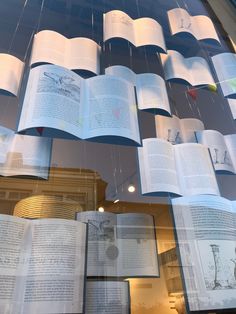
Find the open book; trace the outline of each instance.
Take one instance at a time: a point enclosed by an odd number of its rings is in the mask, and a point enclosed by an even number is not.
[[[29,129],[28,133],[33,134],[34,128],[40,127],[44,127],[42,134],[43,136],[69,138],[93,139],[97,141],[114,143],[135,145],[140,144],[140,139],[134,88],[132,84],[118,77],[105,75],[84,79],[72,71],[56,65],[43,65],[38,67],[31,69],[29,77],[21,114],[19,122],[18,131],[23,131]]]
[[[145,214],[134,213],[120,214],[115,214],[107,212],[102,213],[94,211],[77,213],[77,220],[88,223],[88,246],[87,269],[87,276],[104,277],[142,277],[151,276],[155,277],[159,275],[156,240],[153,216]]]
[[[202,196],[185,197],[172,200],[172,205],[180,255],[183,275],[185,286],[188,305],[190,311],[213,310],[217,310],[229,308],[236,308],[236,235],[235,231],[236,219],[236,203],[221,197],[213,196]]]
[[[219,194],[218,187],[211,159],[209,153],[208,148],[200,144],[194,143],[188,143],[173,145],[165,140],[154,138],[143,139],[143,147],[138,147],[138,155],[142,194],[153,195],[161,195],[166,193],[170,193],[174,195],[216,194]]]
[[[212,57],[212,61],[222,90],[224,96],[227,97],[232,98],[236,98],[236,54],[234,53],[222,53]]]
[[[199,86],[210,85],[216,87],[210,68],[206,60],[202,57],[198,57],[184,58],[179,52],[172,50],[167,51],[168,54],[160,54],[166,81],[167,80],[173,80],[180,83],[189,84],[192,86]]]
[[[171,35],[182,34],[186,35],[189,34],[193,36],[198,40],[203,40],[212,41],[220,43],[220,41],[215,29],[214,25],[212,21],[209,17],[202,15],[195,16],[191,16],[185,9],[178,8],[167,11],[171,31]]]
[[[159,114],[170,115],[170,107],[165,82],[161,77],[156,74],[152,73],[147,73],[137,74],[127,67],[119,65],[114,65],[116,66],[111,66],[105,69],[105,73],[111,75],[117,76],[127,80],[131,83],[136,87],[137,101],[138,105],[138,109],[143,110],[154,110],[159,112]]]
[[[188,142],[192,143],[196,142],[195,132],[198,131],[204,130],[204,125],[202,121],[198,119],[192,118],[179,119],[179,118],[173,115],[172,117],[165,117],[157,115],[155,116],[156,134],[157,138],[163,139],[173,144],[188,143]]]
[[[103,314],[105,313],[130,314],[130,300],[129,281],[87,281],[86,286],[86,299],[85,314]]]
[[[236,120],[236,99],[228,99],[228,103],[234,120],[235,118]]]
[[[4,215],[0,215],[0,249],[1,253],[0,274],[0,288],[1,286],[0,303],[1,313],[14,314],[33,314],[37,308],[37,313],[43,314],[76,313],[83,313],[84,301],[84,284],[86,269],[86,225],[82,223],[74,221],[58,219],[41,219],[31,221],[11,216]]]
[[[35,65],[43,63],[49,63],[62,66],[69,69],[74,70],[86,70],[98,74],[100,73],[100,52],[101,48],[97,43],[92,40],[88,38],[75,38],[69,39],[58,33],[54,31],[48,30],[43,30],[36,34],[35,34],[34,38],[32,51],[30,64]]]
[[[20,86],[23,74],[24,67],[24,63],[19,59],[9,54],[0,53],[0,74],[1,72],[0,81],[0,90],[11,94],[15,96],[18,96]]]
[[[104,42],[112,38],[122,38],[127,40],[132,43],[136,47],[149,45],[157,48],[159,52],[166,53],[166,48],[164,36],[162,28],[160,24],[155,20],[151,18],[146,17],[133,20],[129,15],[122,11],[117,10],[113,10],[104,14],[104,31],[103,29]]]
[[[196,137],[198,142],[208,147],[209,148],[214,167],[216,171],[229,172],[236,173],[236,134],[223,135],[219,132],[215,130],[206,130],[202,131],[196,132]]]
[[[16,134],[11,130],[7,128],[0,126],[0,175],[5,176],[31,176],[40,177],[46,179],[48,178],[49,169],[50,165],[52,144],[52,140],[47,138],[29,136],[25,135],[20,135]]]

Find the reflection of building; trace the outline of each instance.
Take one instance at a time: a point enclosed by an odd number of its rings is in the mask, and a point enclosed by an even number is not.
[[[14,169],[22,168],[23,166],[23,158],[22,153],[16,152],[8,152],[7,154],[6,161],[5,165],[11,169],[13,168]]]

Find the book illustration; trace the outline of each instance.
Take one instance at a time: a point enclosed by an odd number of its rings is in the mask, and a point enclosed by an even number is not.
[[[230,98],[236,98],[236,54],[234,53],[222,53],[212,57],[212,61],[219,81],[219,85],[220,85],[224,96]]]
[[[109,219],[102,221],[92,219],[88,219],[89,231],[89,240],[92,241],[105,241],[105,240],[113,242],[114,240],[114,227],[112,227],[110,226],[111,222]]]
[[[37,128],[43,128],[41,133],[42,137],[52,137],[76,139],[89,139],[95,141],[123,145],[140,145],[140,139],[138,119],[134,86],[130,83],[122,78],[110,75],[103,75],[85,79],[72,71],[56,65],[42,65],[31,69],[21,112],[18,129],[19,132],[26,131],[26,134],[35,135]]]
[[[206,41],[220,44],[220,41],[212,21],[209,17],[202,15],[195,16],[191,16],[185,9],[179,8],[175,8],[167,12],[172,36],[173,35],[185,35],[189,34],[198,40],[202,40]]]
[[[107,75],[111,75],[122,78],[122,79],[126,80],[135,87],[136,91],[138,109],[143,110],[154,112],[158,112],[158,113],[163,115],[170,116],[171,113],[169,101],[167,92],[165,82],[161,77],[156,74],[152,73],[147,73],[137,74],[127,67],[119,65],[114,66],[106,67],[105,72]]]
[[[35,34],[34,38],[32,51],[31,58],[30,62],[31,66],[35,66],[39,65],[43,63],[48,63],[57,65],[62,66],[68,69],[75,70],[85,70],[96,74],[100,74],[100,59],[101,47],[94,41],[88,38],[81,37],[69,39],[58,33],[54,31],[48,30],[44,30]]]
[[[104,36],[104,42],[111,39],[116,38],[121,38],[126,40],[133,44],[135,47],[146,46],[154,46],[157,51],[165,53],[166,49],[165,41],[163,31],[161,25],[155,20],[151,18],[146,17],[133,20],[131,17],[124,12],[118,10],[114,10],[104,14],[104,28],[103,32]]]
[[[168,50],[166,54],[160,54],[166,81],[167,80],[174,81],[188,85],[195,86],[200,86],[207,87],[207,85],[214,87],[216,87],[213,76],[212,76],[210,68],[206,60],[202,57],[198,57],[184,58],[179,52],[172,50]]]
[[[24,62],[12,55],[8,54],[0,53],[0,72],[5,74],[1,75],[0,82],[0,90],[1,90],[14,96],[18,96],[24,69]]]

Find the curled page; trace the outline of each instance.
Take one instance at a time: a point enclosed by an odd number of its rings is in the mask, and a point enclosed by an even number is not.
[[[185,35],[190,34],[198,40],[212,41],[220,43],[220,41],[215,29],[214,25],[212,21],[209,17],[202,15],[196,16],[192,16],[184,9],[178,8],[167,11],[171,32],[172,35],[181,34]]]
[[[224,96],[227,97],[236,99],[236,54],[234,53],[221,53],[223,54],[219,54],[212,57],[212,61],[222,90]]]
[[[158,22],[151,18],[141,18],[134,20],[128,15],[124,12],[118,10],[114,10],[104,14],[104,41],[110,40],[112,38],[122,38],[127,40],[137,47],[150,45],[151,46],[156,46],[159,52],[166,53],[166,47],[162,27]]]
[[[62,66],[69,69],[74,70],[86,70],[96,74],[100,74],[100,52],[101,48],[96,42],[88,38],[75,38],[69,39],[58,33],[54,31],[47,30],[43,30],[36,34],[34,37],[31,59],[30,64],[35,65],[43,63],[49,63]]]
[[[137,100],[138,104],[138,109],[143,110],[154,110],[161,114],[170,116],[170,108],[168,96],[166,88],[165,82],[161,77],[156,74],[152,73],[147,73],[137,74],[127,67],[119,65],[114,65],[116,66],[111,66],[105,69],[105,73],[111,75],[117,76],[122,78],[128,81],[136,87]]]
[[[18,96],[20,86],[22,77],[23,76],[24,64],[21,60],[9,54],[0,54],[0,71],[1,75],[0,80],[0,90],[2,90],[11,94],[15,96]]]
[[[210,68],[206,60],[202,57],[198,57],[184,58],[179,52],[172,50],[167,50],[168,54],[160,54],[166,81],[167,80],[173,80],[180,83],[189,84],[192,86],[210,85],[216,87]]]

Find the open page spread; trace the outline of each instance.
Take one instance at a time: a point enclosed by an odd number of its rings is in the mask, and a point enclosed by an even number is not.
[[[175,8],[167,12],[172,35],[183,33],[188,33],[195,37],[198,40],[207,40],[211,39],[215,41],[220,42],[213,23],[209,17],[201,15],[197,16],[191,16],[185,9],[179,8]]]
[[[113,314],[130,314],[130,303],[129,282],[127,281],[87,281],[86,286],[86,301],[85,314],[102,314],[106,313]]]
[[[153,217],[149,215],[132,213],[128,214],[114,214],[106,212],[104,213],[88,211],[89,212],[82,212],[77,214],[77,220],[88,223],[88,248],[87,271],[87,276],[106,277],[132,277],[159,276],[159,270],[158,266],[156,242]]]
[[[24,63],[19,59],[9,54],[0,53],[0,73],[3,73],[0,77],[0,89],[16,96],[18,96],[20,86],[23,74],[24,67]]]
[[[160,54],[166,80],[174,80],[186,83],[186,82],[193,86],[210,85],[215,87],[216,85],[212,76],[210,68],[206,60],[202,57],[198,57],[184,58],[179,52],[172,50],[168,50],[167,54]]]
[[[132,43],[136,47],[149,45],[156,46],[161,52],[165,52],[166,50],[165,42],[162,27],[158,22],[151,18],[142,18],[134,20],[128,15],[124,12],[118,10],[114,10],[104,14],[104,42],[112,38],[122,38],[127,40]]]
[[[0,268],[1,273],[0,280],[2,281],[0,299],[1,308],[4,314],[32,314],[36,308],[38,313],[46,314],[65,313],[83,313],[84,297],[85,262],[86,242],[86,225],[73,221],[57,219],[48,219],[29,221],[19,218],[1,215],[0,219],[1,229],[0,227],[2,258],[11,263],[1,263]]]
[[[97,43],[92,40],[88,38],[75,38],[69,39],[58,33],[54,31],[48,30],[43,30],[38,33],[34,36],[34,40],[31,57],[31,65],[43,63],[50,63],[68,68],[69,69],[81,69],[90,71],[96,74],[100,74],[100,47]]]
[[[236,54],[234,53],[222,53],[212,57],[212,61],[218,78],[218,81],[221,87],[224,96],[227,97],[232,98],[236,98]]]
[[[192,197],[185,197],[172,200],[172,204],[175,224],[185,286],[189,310],[194,311],[234,308],[236,307],[236,281],[235,274],[236,252],[236,212],[235,207],[232,202],[221,197],[199,195]]]

